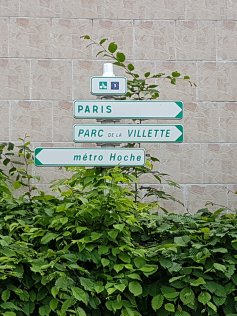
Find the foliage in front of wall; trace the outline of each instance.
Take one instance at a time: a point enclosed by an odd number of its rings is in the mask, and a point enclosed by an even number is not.
[[[192,86],[197,84],[191,82],[189,75],[183,75],[177,70],[173,71],[169,74],[162,72],[154,73],[153,70],[147,71],[143,74],[140,74],[136,69],[136,65],[128,61],[126,55],[119,48],[118,44],[115,42],[111,42],[106,38],[102,38],[99,40],[92,39],[90,35],[85,35],[81,38],[89,42],[88,46],[94,46],[97,52],[96,57],[100,57],[105,58],[124,71],[125,76],[128,77],[127,86],[128,90],[127,95],[113,98],[120,99],[149,100],[159,99],[160,94],[159,85],[162,80],[168,80],[171,85],[176,85],[178,81],[186,81]]]
[[[10,170],[11,176],[1,168],[0,181],[0,315],[7,316],[38,315],[43,316],[66,315],[93,316],[134,316],[173,315],[177,316],[200,315],[221,315],[232,316],[237,315],[237,218],[236,214],[222,215],[222,208],[214,213],[203,210],[195,215],[157,214],[157,203],[152,203],[135,201],[133,186],[136,177],[118,167],[105,169],[96,168],[88,169],[75,167],[72,177],[55,182],[54,189],[58,192],[55,196],[36,191],[34,187],[27,187],[30,174],[23,167],[31,164],[31,153],[27,144],[19,147],[21,163],[17,168],[15,156],[11,156],[13,145],[6,144],[1,147],[0,158]],[[17,198],[12,195],[10,188],[15,182],[16,189],[21,185],[28,189],[27,193]]]
[[[21,139],[22,143],[16,147],[10,143],[0,144],[0,259],[0,315],[7,316],[67,316],[71,315],[86,316],[164,316],[169,315],[180,316],[221,315],[232,316],[237,315],[237,274],[236,270],[237,256],[237,214],[222,215],[222,208],[213,213],[203,210],[195,215],[159,214],[160,209],[159,203],[161,199],[175,199],[163,191],[147,188],[147,195],[155,197],[156,202],[146,202],[139,197],[138,180],[140,175],[150,171],[159,184],[165,175],[152,171],[152,161],[158,160],[154,157],[141,168],[71,168],[69,177],[55,182],[53,188],[57,194],[51,195],[39,191],[35,185],[36,177],[31,175],[30,171],[33,160],[30,144],[26,139]],[[113,60],[116,65],[123,68],[131,78],[127,98],[140,99],[155,99],[160,96],[156,84],[149,84],[147,80],[164,78],[175,84],[178,78],[190,81],[188,76],[183,77],[176,71],[167,76],[163,73],[152,75],[147,71],[141,79],[135,71],[134,64],[125,64],[126,55],[118,51],[117,43],[111,42],[105,48],[106,38],[92,44],[101,47],[101,54]],[[16,197],[15,191],[25,188],[25,193]],[[177,184],[167,180],[172,186]]]

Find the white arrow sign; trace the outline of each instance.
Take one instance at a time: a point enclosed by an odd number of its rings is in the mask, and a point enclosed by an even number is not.
[[[139,143],[146,142],[183,142],[183,125],[167,125],[135,124],[121,124],[117,125],[113,124],[103,124],[99,125],[91,124],[82,124],[80,125],[74,125],[74,141],[84,143],[90,142],[99,143],[109,143],[124,142],[128,143],[139,142]]]
[[[35,148],[35,165],[38,166],[89,166],[87,167],[96,166],[114,166],[118,165],[123,166],[140,166],[144,165],[145,161],[145,153],[144,149],[114,148]]]
[[[147,101],[139,100],[76,100],[74,103],[74,118],[87,118],[100,119],[104,118],[115,119],[129,118],[134,119],[148,119],[152,118],[163,119],[181,119],[183,116],[183,103],[180,101],[167,101],[145,100]]]

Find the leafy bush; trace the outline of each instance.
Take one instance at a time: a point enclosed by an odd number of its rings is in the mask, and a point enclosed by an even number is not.
[[[222,208],[214,213],[203,210],[195,215],[157,214],[157,203],[148,203],[135,200],[134,182],[137,178],[126,170],[117,167],[112,169],[106,168],[75,168],[72,177],[55,182],[54,187],[57,192],[57,197],[41,192],[14,197],[9,188],[10,178],[2,171],[0,181],[1,192],[0,197],[0,269],[0,314],[5,316],[38,315],[78,315],[82,316],[137,315],[147,316],[160,315],[174,315],[178,316],[197,315],[237,315],[237,275],[236,270],[237,252],[237,218],[235,214],[222,214]],[[24,174],[24,180],[17,177],[18,167],[14,172],[14,181],[28,181],[29,175]],[[29,154],[26,161],[31,159]]]
[[[171,195],[148,187],[147,195],[156,197],[156,202],[146,202],[140,198],[138,180],[140,175],[150,171],[159,183],[167,176],[153,170],[152,161],[158,161],[152,157],[143,168],[70,168],[74,175],[56,182],[52,188],[58,192],[55,196],[38,191],[33,183],[38,179],[30,174],[30,167],[33,161],[29,142],[24,138],[16,153],[14,144],[6,143],[0,145],[0,158],[2,164],[0,174],[0,315],[7,316],[37,315],[44,316],[64,315],[93,316],[134,316],[173,315],[177,316],[200,315],[237,315],[237,274],[236,270],[237,252],[237,214],[222,214],[223,208],[213,213],[203,210],[195,215],[158,214],[160,198],[175,200]],[[176,71],[167,77],[164,73],[152,75],[148,71],[142,79],[134,70],[134,65],[124,63],[126,56],[117,50],[117,44],[113,42],[104,47],[106,39],[102,39],[98,44],[92,40],[91,44],[101,47],[101,54],[112,59],[116,65],[121,67],[133,78],[129,82],[128,98],[142,99],[147,98],[156,99],[159,95],[158,86],[147,83],[148,79],[167,78],[173,85],[181,75]],[[17,197],[12,191],[25,188],[25,192]],[[168,184],[177,185],[173,182],[167,179]],[[181,79],[190,80],[187,75]]]

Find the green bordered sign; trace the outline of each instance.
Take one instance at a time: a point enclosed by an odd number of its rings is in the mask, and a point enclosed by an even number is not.
[[[74,118],[109,119],[121,119],[125,118],[130,119],[181,119],[183,118],[183,103],[180,101],[167,101],[145,100],[147,101],[139,100],[75,100],[74,103]]]
[[[145,153],[144,149],[124,148],[46,148],[35,148],[35,166],[85,166],[89,167],[98,166],[114,166],[118,165],[123,166],[143,166],[145,162]]]
[[[123,77],[109,77],[99,76],[95,76],[91,78],[91,94],[94,95],[122,95],[126,94],[127,90],[127,78]]]
[[[183,125],[162,125],[140,124],[102,124],[98,125],[94,124],[82,124],[80,125],[74,125],[74,141],[84,143],[92,142],[97,143],[132,143],[136,142],[140,143],[144,142],[148,143],[149,142],[155,143],[164,142],[183,142]]]

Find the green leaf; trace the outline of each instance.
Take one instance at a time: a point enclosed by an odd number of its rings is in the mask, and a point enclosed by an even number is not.
[[[204,291],[205,292],[201,292],[198,297],[198,301],[203,304],[206,305],[208,301],[209,302],[211,300],[211,296],[208,292]]]
[[[149,85],[148,87],[149,89],[153,89],[158,87],[158,85],[152,84],[154,85]],[[158,90],[153,90],[156,91]]]
[[[117,49],[117,44],[115,42],[111,42],[108,46],[108,51],[111,53],[115,53],[115,52]]]
[[[136,267],[136,268],[140,268],[144,266],[146,263],[145,259],[140,257],[138,257],[134,259],[134,263]]]
[[[97,52],[96,57],[103,53],[104,51],[105,50],[100,50],[102,51]]]
[[[181,74],[179,72],[175,71],[176,72],[172,72],[172,76],[175,77],[180,77]]]
[[[108,254],[109,250],[109,248],[110,247],[106,246],[101,245],[103,246],[98,246],[98,253],[101,255]]]
[[[42,305],[44,306],[40,306],[39,311],[39,315],[42,316],[48,316],[50,313],[50,306],[46,305]]]
[[[130,256],[125,253],[120,253],[118,256],[120,260],[126,263],[130,263],[131,262],[131,258],[129,257]]]
[[[90,236],[90,240],[93,241],[95,241],[101,238],[102,237],[102,233],[92,232]]]
[[[75,303],[74,300],[75,302],[74,298],[69,298],[65,300],[64,300],[61,308],[61,312],[60,315],[65,315],[69,308]]]
[[[127,67],[129,71],[133,71],[135,69],[134,65],[130,63],[130,64],[127,65]]]
[[[131,279],[142,281],[140,276],[138,275],[140,274],[134,273],[130,273],[132,274],[128,274],[127,277]]]
[[[144,75],[145,78],[148,78],[149,77],[151,73],[150,72],[146,72]]]
[[[52,311],[56,310],[56,309],[58,305],[58,300],[54,298],[52,300],[51,298],[50,305],[51,310],[54,310]]]
[[[215,269],[216,270],[220,271],[224,273],[226,272],[226,266],[223,265],[218,263],[214,263],[213,266]]]
[[[167,303],[167,305],[166,303],[164,307],[166,308],[164,309],[170,312],[175,312],[175,308],[174,304],[170,303]]]
[[[214,300],[215,305],[220,306],[224,304],[226,300],[226,297],[219,297],[214,295],[213,298],[213,302]]]
[[[71,286],[73,283],[72,279],[66,276],[61,276],[63,277],[60,277],[56,280],[55,285],[58,288],[65,289]]]
[[[10,297],[10,293],[9,289],[7,289],[3,291],[1,295],[1,297],[4,302],[8,301],[9,297]]]
[[[206,281],[206,284],[204,286],[209,292],[213,293],[218,296],[222,297],[226,297],[226,293],[225,288],[221,285],[214,281]]]
[[[156,272],[158,268],[159,267],[155,265],[151,265],[147,264],[140,268],[140,269],[144,274],[148,276]]]
[[[221,247],[222,248],[216,248],[211,251],[214,253],[226,253],[229,251],[225,248]]]
[[[189,304],[193,305],[194,303],[195,298],[194,293],[190,288],[187,287],[183,289],[182,290],[180,293],[180,298],[183,303],[187,305]]]
[[[76,229],[77,233],[80,233],[86,230],[88,230],[88,228],[87,227],[77,226]]]
[[[82,36],[81,37],[81,38],[86,39],[88,39],[89,41],[90,37],[89,35],[84,35]]]
[[[59,288],[57,287],[52,287],[51,289],[51,293],[54,298],[56,297],[59,291]]]
[[[172,283],[177,281],[186,277],[185,275],[180,275],[182,276],[172,277],[169,281],[169,283]]]
[[[110,287],[112,288],[108,288],[107,291],[109,296],[113,294],[117,289],[114,287]]]
[[[207,301],[207,305],[215,312],[217,312],[217,308],[213,303],[209,301],[208,303]]]
[[[84,310],[85,309],[83,309],[80,307],[79,306],[76,310],[76,315],[79,316],[87,316]]]
[[[233,283],[237,286],[237,274],[233,274],[235,275],[232,275],[231,279]]]
[[[108,232],[108,235],[112,238],[110,239],[115,240],[118,235],[118,231],[116,230],[112,230]]]
[[[153,297],[151,302],[153,310],[155,311],[159,309],[160,309],[163,304],[164,300],[164,297],[160,294],[157,295]]]
[[[173,316],[191,316],[191,314],[185,311],[176,311],[175,315]]]
[[[1,306],[3,309],[8,310],[6,309],[15,310],[19,310],[20,308],[13,303],[11,302],[4,302],[6,303],[2,303]]]
[[[21,182],[17,181],[16,180],[13,184],[14,189],[18,189],[22,186]]]
[[[115,284],[114,287],[121,292],[123,292],[125,290],[126,286],[125,284]]]
[[[134,296],[138,296],[142,294],[142,287],[140,283],[136,281],[133,281],[129,283],[129,290]]]
[[[81,301],[87,305],[88,303],[88,299],[89,301],[88,295],[83,289],[76,287],[72,287],[72,294],[75,299],[79,301]]]
[[[6,167],[10,161],[10,159],[6,158],[3,160],[3,163]]]
[[[124,62],[126,58],[124,54],[120,52],[117,52],[116,57],[117,61],[120,61],[118,62],[123,63]]]
[[[190,80],[190,76],[185,75],[184,78],[184,80]]]
[[[109,265],[110,264],[110,260],[103,258],[102,257],[101,262],[103,267],[105,267]]]
[[[6,316],[16,316],[16,313],[11,311],[6,311],[8,312],[5,312],[1,315]]]
[[[173,299],[179,296],[179,292],[175,291],[177,290],[172,287],[164,286],[163,286],[161,288],[162,295],[163,294],[166,299]]]
[[[176,85],[176,78],[171,78],[170,82],[172,83],[170,84]]]
[[[190,241],[190,237],[188,236],[183,236],[179,237],[175,237],[174,240],[175,244],[179,245],[180,246],[186,246]]]
[[[95,283],[94,288],[96,292],[96,293],[100,293],[104,290],[104,286],[101,284],[96,284]]]
[[[190,285],[194,286],[198,286],[201,285],[206,284],[205,280],[201,277],[199,277],[199,278],[193,281],[194,280],[190,281]]]
[[[54,239],[59,235],[54,233],[49,232],[44,236],[42,237],[41,242],[42,244],[46,244],[50,242],[50,241]]]
[[[106,38],[104,38],[100,40],[99,44],[101,45],[109,39]]]
[[[124,264],[115,264],[113,267],[113,268],[117,273],[121,271],[125,266]]]
[[[85,277],[80,277],[79,279],[81,284],[86,291],[93,291],[95,288],[95,284],[91,279],[83,278]]]
[[[124,229],[125,225],[126,224],[116,224],[112,226],[115,228],[115,229],[120,231],[120,232]]]

